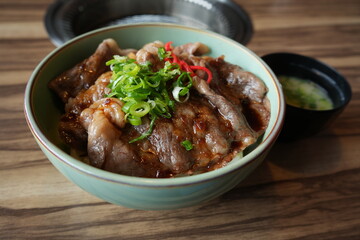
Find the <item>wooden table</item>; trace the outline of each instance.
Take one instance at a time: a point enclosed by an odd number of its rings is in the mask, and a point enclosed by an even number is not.
[[[0,189],[0,239],[217,239],[360,239],[360,0],[276,0],[236,1],[247,10],[253,20],[254,33],[248,47],[261,56],[268,53],[282,51],[294,52],[314,57],[335,67],[346,77],[352,86],[353,98],[347,108],[331,127],[315,137],[291,143],[277,143],[264,163],[238,187],[219,198],[199,206],[171,211],[143,211],[129,209],[107,203],[85,192],[66,179],[50,164],[36,144],[25,122],[23,112],[23,98],[25,85],[33,69],[55,47],[49,40],[43,24],[43,17],[50,0],[0,0]]]

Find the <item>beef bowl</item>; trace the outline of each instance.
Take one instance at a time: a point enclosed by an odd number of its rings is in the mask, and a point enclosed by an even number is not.
[[[93,31],[77,37],[51,52],[35,69],[27,84],[24,103],[26,119],[30,129],[41,149],[49,160],[64,176],[84,190],[108,202],[135,209],[153,210],[174,209],[192,206],[215,198],[235,187],[262,162],[276,140],[283,124],[285,103],[279,82],[268,66],[255,54],[239,43],[216,33],[173,24],[142,24],[114,26]]]

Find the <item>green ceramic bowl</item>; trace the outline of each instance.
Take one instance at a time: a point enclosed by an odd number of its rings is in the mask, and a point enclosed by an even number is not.
[[[30,129],[41,149],[54,166],[65,176],[84,190],[106,201],[131,208],[152,210],[173,209],[195,205],[217,197],[233,188],[261,163],[277,138],[283,124],[285,103],[279,84],[271,70],[261,59],[248,49],[235,41],[215,33],[172,24],[140,24],[136,25],[124,25],[100,29],[75,38],[52,52],[37,66],[29,80],[25,94],[25,114]],[[245,69],[254,73],[263,80],[269,89],[268,96],[271,103],[271,117],[268,128],[256,147],[242,158],[236,158],[228,165],[220,169],[198,175],[165,179],[154,179],[126,176],[105,171],[86,164],[70,156],[67,148],[61,141],[57,132],[57,126],[61,111],[55,96],[47,87],[47,83],[56,76],[92,54],[100,42],[106,38],[114,38],[122,48],[140,48],[146,43],[158,40],[165,42],[172,41],[177,45],[190,42],[201,41],[211,48],[211,56],[225,55],[227,61],[240,65]]]

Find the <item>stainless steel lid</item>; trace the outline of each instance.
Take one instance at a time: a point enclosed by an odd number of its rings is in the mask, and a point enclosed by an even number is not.
[[[111,25],[135,23],[146,22],[162,22],[179,24],[212,31],[219,33],[235,40],[245,45],[250,39],[253,31],[251,20],[247,13],[237,4],[229,0],[58,0],[49,6],[45,18],[45,26],[51,40],[56,46],[60,45],[76,36],[95,29]]]

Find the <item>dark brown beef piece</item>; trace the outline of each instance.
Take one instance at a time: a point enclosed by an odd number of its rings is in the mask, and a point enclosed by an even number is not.
[[[154,146],[150,142],[147,138],[142,140],[134,143],[131,143],[132,147],[136,150],[137,155],[139,156],[141,167],[146,170],[146,177],[155,177],[159,178],[170,177],[175,174],[165,165],[159,161],[159,158]],[[124,133],[123,139],[128,142],[133,139],[138,133],[133,126],[129,126],[123,129]]]
[[[210,103],[214,106],[225,119],[228,120],[233,129],[234,141],[240,141],[243,149],[252,144],[255,143],[257,137],[255,133],[251,128],[242,112],[242,108],[241,104],[235,104],[228,100],[225,96],[211,88],[202,77],[204,73],[200,71],[197,71],[197,76],[193,76],[193,83],[196,90],[203,96],[208,99]],[[187,60],[190,61],[195,65],[207,67],[207,62],[206,58],[201,58],[192,56]],[[216,77],[216,71],[213,75]]]
[[[87,139],[88,135],[85,129],[79,121],[79,117],[81,113],[84,109],[88,107],[94,102],[102,98],[110,90],[105,87],[109,84],[112,73],[107,71],[106,73],[102,74],[90,88],[80,93],[74,98],[70,98],[67,103],[65,107],[66,113],[61,117],[58,128],[60,136],[65,143],[78,150],[85,151],[87,146]]]
[[[199,78],[196,75],[193,79],[195,89],[201,94],[208,99],[213,106],[216,107],[220,114],[227,120],[228,120],[233,129],[234,133],[234,141],[240,141],[243,149],[252,144],[256,142],[256,135],[249,125],[246,119],[241,110],[241,105],[236,105],[231,102],[223,96],[219,94],[212,90],[205,80]]]
[[[63,142],[64,142],[72,148],[80,151],[81,152],[86,152],[87,142],[87,138],[88,136],[86,131],[82,125],[79,120],[79,115],[70,112],[65,114],[64,114],[60,119],[58,130],[60,136]]]
[[[220,115],[216,112],[206,99],[204,99],[192,92],[192,97],[184,104],[177,104],[172,120],[174,124],[174,131],[173,133],[177,138],[180,143],[185,140],[189,140],[193,145],[193,149],[189,152],[193,164],[192,171],[197,171],[208,166],[214,161],[218,160],[225,155],[231,150],[230,145],[230,133],[232,129],[226,126]]]
[[[65,112],[70,112],[74,113],[78,115],[80,114],[82,110],[88,107],[94,102],[104,97],[104,95],[110,93],[110,89],[107,88],[107,86],[110,82],[112,76],[112,72],[108,71],[99,76],[98,78],[95,82],[89,89],[81,91],[75,98],[70,98],[65,106]]]
[[[171,120],[163,118],[160,118],[155,121],[155,126],[152,133],[148,138],[148,140],[152,146],[151,148],[155,151],[159,161],[163,164],[175,174],[186,172],[190,167],[190,156],[188,152],[181,145],[179,140],[174,133],[176,130]],[[145,121],[144,125],[136,126],[135,125],[135,129],[141,134],[146,131],[149,127],[149,121]]]
[[[234,103],[238,105],[242,105],[243,109],[242,110],[251,126],[259,135],[265,130],[268,124],[270,116],[270,105],[267,97],[266,96],[268,90],[264,83],[256,76],[254,74],[244,70],[238,66],[227,62],[222,58],[206,58],[209,66],[213,68],[216,73],[211,85],[211,87],[215,89]]]
[[[214,164],[233,150],[231,146],[231,136],[232,129],[226,126],[221,116],[213,108],[207,100],[193,93],[191,98],[185,104],[177,103],[175,107],[175,111],[171,119],[167,119],[161,118],[156,120],[153,133],[147,139],[143,140],[146,145],[151,145],[146,147],[142,146],[137,149],[141,150],[146,149],[156,154],[158,160],[175,174],[190,174],[197,172],[205,171],[210,166]],[[139,135],[146,131],[149,127],[149,121],[145,120],[143,125],[138,126],[134,126]],[[188,140],[192,143],[193,147],[192,151],[187,151],[181,144],[184,140]]]
[[[106,61],[110,60],[114,55],[121,54],[121,51],[116,42],[112,39],[106,39],[99,45],[94,54],[77,65],[61,74],[56,78],[49,83],[49,88],[56,92],[63,102],[67,103],[68,99],[76,97],[80,91],[84,89],[88,89],[96,80],[103,72],[109,71],[109,67],[105,66]]]

